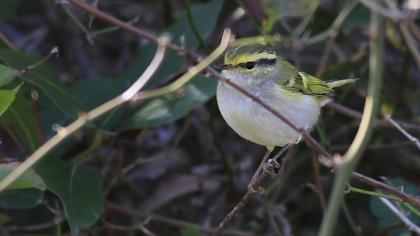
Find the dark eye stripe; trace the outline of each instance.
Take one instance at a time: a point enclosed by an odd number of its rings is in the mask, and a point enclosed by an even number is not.
[[[244,63],[242,63],[238,64],[239,67],[246,68],[250,70],[254,68],[256,65],[260,65],[264,66],[269,65],[274,65],[276,61],[275,57],[274,59],[272,59],[263,58],[254,62],[252,61]]]
[[[276,59],[275,58],[273,59],[261,58],[263,59],[259,59],[257,62],[257,64],[262,65],[274,65],[276,63]]]

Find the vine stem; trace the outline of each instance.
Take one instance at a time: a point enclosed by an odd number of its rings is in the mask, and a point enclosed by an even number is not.
[[[382,17],[372,11],[371,29],[373,37],[370,40],[369,80],[368,89],[368,94],[366,98],[364,111],[362,117],[361,123],[357,133],[349,149],[339,161],[337,168],[336,177],[325,216],[322,222],[319,235],[326,236],[333,235],[334,230],[338,216],[343,200],[344,191],[346,187],[346,184],[351,176],[353,171],[360,159],[370,139],[373,129],[375,119],[380,102],[380,91],[382,82],[383,70],[383,52],[384,48],[383,29],[383,24]]]

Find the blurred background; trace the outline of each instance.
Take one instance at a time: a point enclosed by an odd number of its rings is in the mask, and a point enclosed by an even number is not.
[[[265,148],[242,139],[229,128],[219,113],[214,95],[218,81],[203,73],[176,92],[141,102],[130,102],[88,124],[53,150],[21,180],[21,185],[0,193],[0,235],[180,235],[184,236],[211,235],[218,224],[247,191],[247,185],[264,155]],[[394,1],[354,0],[261,0],[211,1],[175,0],[150,1],[120,0],[81,1],[92,7],[156,36],[168,31],[173,44],[184,47],[189,51],[207,55],[219,44],[223,30],[230,27],[236,38],[264,36],[279,50],[281,56],[306,72],[327,80],[360,77],[356,84],[338,89],[333,104],[324,108],[320,120],[311,134],[328,152],[344,154],[350,145],[358,129],[367,91],[371,11],[379,12],[385,19],[384,73],[379,122],[375,126],[373,136],[356,171],[419,197],[420,173],[420,149],[384,117],[388,114],[415,138],[420,136],[420,20],[418,0]],[[63,126],[70,124],[77,117],[123,92],[140,76],[155,54],[156,44],[96,17],[73,4],[80,1],[50,0],[0,0],[0,180]],[[266,187],[266,194],[254,197],[222,235],[317,235],[335,173],[318,162],[317,154],[302,142],[290,149],[286,155],[282,173]],[[349,185],[334,235],[416,235],[378,199],[380,192],[371,186],[352,180]],[[145,89],[160,87],[178,79],[193,64],[188,55],[168,49],[162,64]],[[396,200],[395,204],[414,223],[420,224],[419,209]],[[38,64],[56,46],[59,53]]]

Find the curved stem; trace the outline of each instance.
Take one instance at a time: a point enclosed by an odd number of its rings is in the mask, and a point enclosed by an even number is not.
[[[376,13],[372,13],[371,27],[372,35],[370,43],[369,77],[368,94],[365,102],[365,106],[360,126],[355,138],[349,149],[342,159],[339,164],[333,189],[330,198],[326,214],[322,222],[319,235],[326,236],[332,235],[335,227],[341,205],[343,201],[343,196],[347,181],[348,181],[352,174],[353,169],[355,168],[369,141],[373,128],[374,121],[376,117],[377,112],[380,101],[380,90],[382,82],[383,70],[383,52],[384,48],[383,33],[383,25],[382,18]]]

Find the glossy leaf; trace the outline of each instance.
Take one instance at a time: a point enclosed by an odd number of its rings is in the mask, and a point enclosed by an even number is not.
[[[18,71],[10,67],[0,64],[0,87],[5,85],[9,83],[18,75]]]
[[[0,117],[9,107],[13,102],[15,99],[15,95],[16,95],[15,91],[7,90],[0,90]]]
[[[67,115],[74,118],[83,110],[83,106],[74,98],[71,95],[68,88],[64,87],[57,75],[48,64],[45,63],[30,71],[21,79],[40,88],[57,107]],[[0,60],[8,66],[17,69],[22,69],[37,62],[41,59],[38,55],[19,52],[4,49],[0,49]]]
[[[34,172],[33,170],[29,170],[21,177],[11,185],[5,190],[0,193],[0,207],[12,209],[19,209],[30,208],[34,207],[42,202],[43,196],[43,192],[46,188],[45,184],[39,175]],[[20,163],[18,162],[14,162],[10,163],[0,164],[0,180],[4,178],[12,172]]]
[[[21,92],[16,95],[14,102],[0,118],[0,123],[8,127],[20,140],[28,150],[33,151],[39,146],[40,142],[40,131],[37,125],[35,117],[31,112],[33,108],[32,103],[29,99],[25,98]],[[29,112],[32,115],[28,115]]]
[[[200,106],[215,94],[215,90],[217,85],[216,81],[207,78],[201,75],[200,75],[191,82],[181,88],[177,92],[159,97],[146,102],[127,122],[121,130],[155,127],[169,123],[178,119],[186,115],[193,109]]]
[[[46,189],[45,183],[44,182],[39,175],[34,172],[36,171],[30,170],[29,170],[22,176],[11,185],[7,189],[14,190],[23,189],[34,188],[43,191]],[[0,164],[0,180],[4,178],[12,172],[15,168],[21,164],[18,162],[10,162],[12,163],[8,163]]]
[[[125,85],[123,81],[119,79],[101,78],[90,78],[80,81],[78,84],[71,88],[71,92],[73,96],[78,98],[85,106],[89,110],[94,108],[115,97],[124,91]],[[102,117],[94,122],[101,128],[106,129],[112,129],[118,121],[122,114],[122,109],[117,109]]]
[[[220,13],[223,4],[223,0],[213,0],[209,2],[204,4],[196,4],[191,7],[191,12],[192,18],[198,31],[203,38],[207,37],[214,29],[216,25],[219,13]],[[183,35],[185,38],[186,47],[192,50],[199,46],[199,42],[196,37],[188,21],[188,17],[186,12],[184,11],[177,20],[175,24],[169,27],[168,31],[170,32],[173,37],[173,41],[178,41]]]
[[[74,165],[52,157],[48,157],[36,165],[35,169],[45,182],[48,189],[56,194],[63,203],[65,214],[71,229],[72,235],[78,235],[80,230],[90,226],[96,222],[102,213],[104,205],[104,193],[101,187],[101,177],[99,172],[94,168],[78,165]]]

